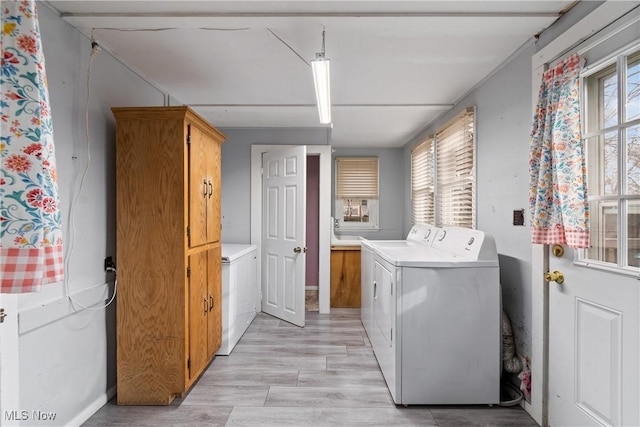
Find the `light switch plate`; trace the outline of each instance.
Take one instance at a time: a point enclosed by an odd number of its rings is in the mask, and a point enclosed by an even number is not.
[[[516,226],[524,226],[524,214],[525,210],[523,209],[518,209],[513,211],[513,225]]]

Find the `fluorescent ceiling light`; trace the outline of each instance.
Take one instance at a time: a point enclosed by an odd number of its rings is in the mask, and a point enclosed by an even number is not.
[[[324,53],[317,53],[315,59],[311,61],[318,109],[320,121],[320,123],[327,124],[331,123],[331,108],[330,85],[330,60],[324,57]]]
[[[325,30],[323,27],[322,38],[322,49],[311,62],[314,80],[320,123],[325,124],[331,124],[331,108],[330,85],[330,60],[325,57]]]

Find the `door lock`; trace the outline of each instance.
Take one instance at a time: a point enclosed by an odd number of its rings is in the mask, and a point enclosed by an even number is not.
[[[545,281],[550,282],[554,281],[558,284],[562,284],[564,281],[564,276],[562,272],[557,270],[553,272],[549,272],[545,273],[544,278]]]
[[[564,250],[563,246],[556,244],[557,245],[553,245],[552,250],[553,255],[557,257],[562,257],[564,254]]]
[[[307,248],[306,247],[302,248],[301,247],[297,247],[293,249],[294,253],[299,253],[303,252],[305,253],[307,252]]]
[[[4,308],[0,308],[0,323],[3,323],[6,316],[8,315],[5,312]]]

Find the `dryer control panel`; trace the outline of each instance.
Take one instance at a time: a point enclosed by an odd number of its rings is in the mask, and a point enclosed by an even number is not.
[[[497,253],[495,243],[492,237],[487,235],[481,231],[458,227],[443,227],[436,235],[431,246],[442,251],[469,259],[474,260],[497,260]]]

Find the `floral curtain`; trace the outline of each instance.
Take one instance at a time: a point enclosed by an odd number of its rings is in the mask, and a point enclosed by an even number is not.
[[[37,292],[43,285],[63,280],[63,254],[61,220],[58,195],[51,113],[49,105],[44,56],[42,48],[35,1],[4,1],[0,3],[1,16],[0,53],[1,58],[0,81],[0,150],[1,154],[0,201],[0,293]]]
[[[530,170],[530,205],[532,220],[532,243],[541,244],[563,244],[575,248],[587,248],[589,244],[589,221],[586,182],[585,148],[581,139],[579,87],[580,82],[581,60],[576,53],[545,72],[542,79],[537,107],[533,122],[531,135]]]

